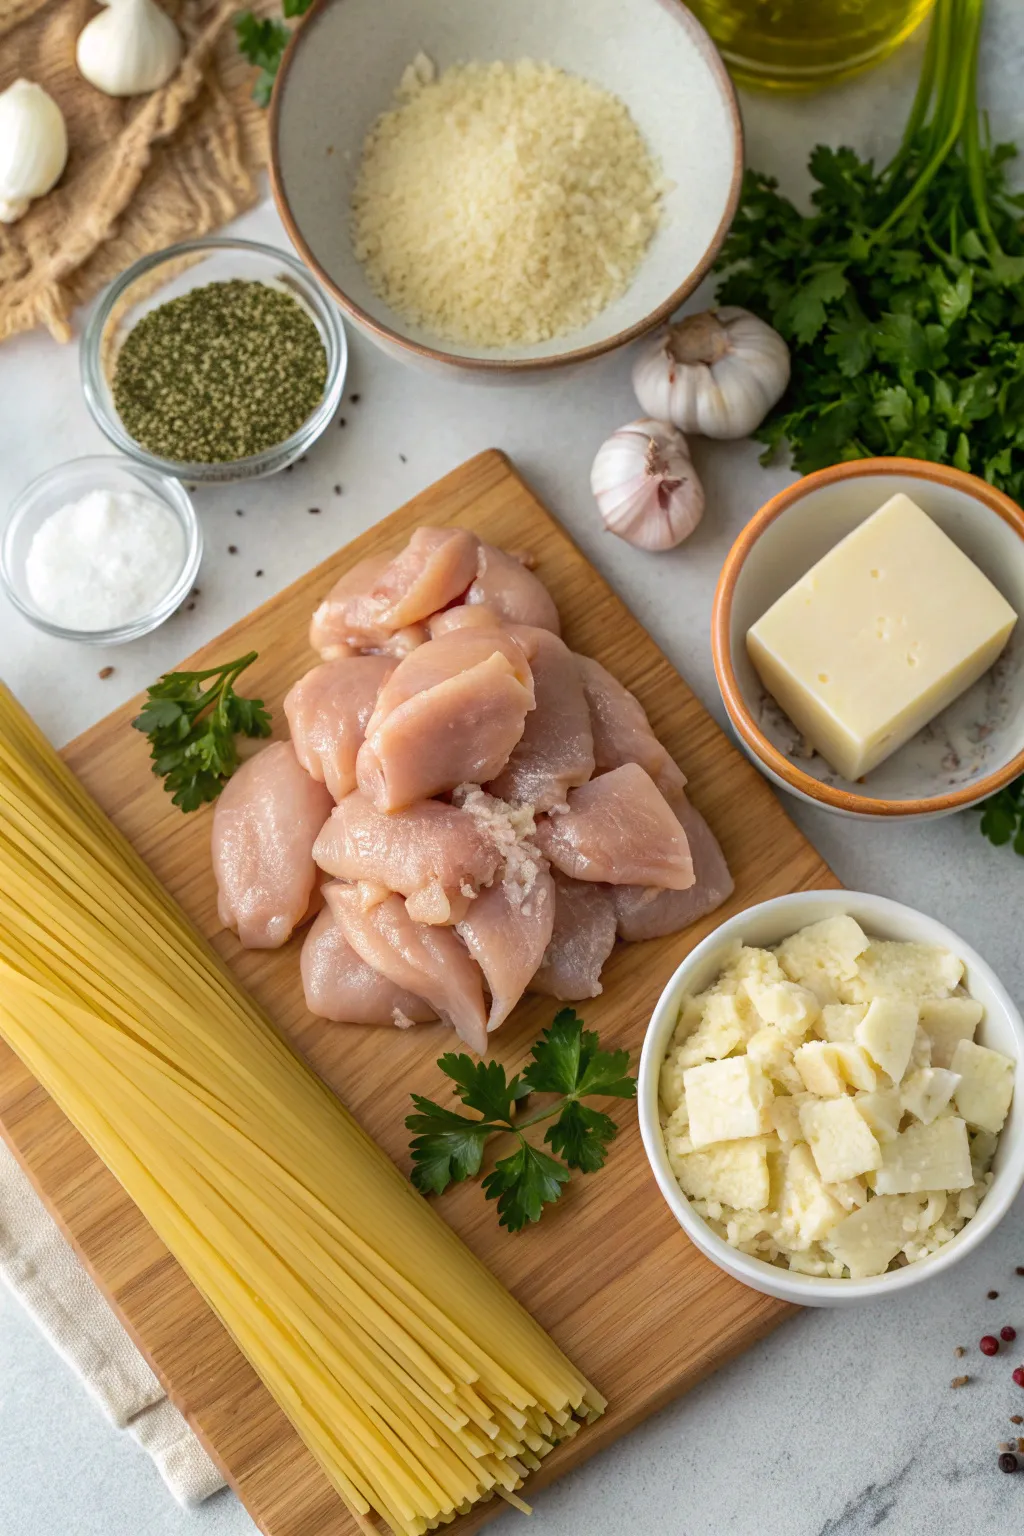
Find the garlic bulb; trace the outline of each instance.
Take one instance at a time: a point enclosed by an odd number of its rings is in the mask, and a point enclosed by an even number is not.
[[[591,469],[591,486],[606,528],[629,543],[651,551],[667,550],[681,543],[698,525],[704,510],[704,491],[692,465],[685,437],[667,422],[645,419],[632,422],[617,431],[601,447]]]
[[[152,91],[165,84],[178,67],[182,52],[182,40],[175,23],[151,0],[109,0],[105,9],[88,23],[79,36],[76,53],[79,70],[86,80],[110,97],[125,97]]]
[[[56,102],[39,86],[25,79],[18,79],[0,95],[0,222],[13,223],[24,215],[31,201],[49,191],[61,176],[67,160],[68,144],[64,118]]]
[[[643,350],[633,369],[633,387],[642,409],[655,418],[668,420],[684,431],[722,439],[740,438],[753,432],[784,393],[790,377],[789,349],[778,332],[745,309],[732,306],[689,316],[670,326]]]

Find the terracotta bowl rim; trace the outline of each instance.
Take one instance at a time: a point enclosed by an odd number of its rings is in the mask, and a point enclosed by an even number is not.
[[[754,515],[732,545],[723,564],[713,597],[711,636],[714,667],[719,688],[731,722],[750,752],[792,789],[818,803],[853,815],[896,818],[943,814],[976,804],[1024,773],[1024,747],[1001,767],[960,789],[914,799],[890,800],[850,792],[818,781],[778,750],[757,726],[744,698],[732,662],[730,634],[733,601],[740,572],[765,530],[808,493],[845,480],[899,475],[954,487],[983,505],[1009,525],[1024,545],[1024,511],[1005,494],[974,475],[946,465],[900,457],[876,457],[847,462],[808,474],[776,494]]]
[[[294,59],[308,25],[339,0],[315,0],[298,27],[294,28],[277,72],[269,110],[269,176],[274,202],[289,238],[303,262],[346,314],[385,345],[393,345],[423,360],[471,373],[516,375],[555,369],[600,357],[646,335],[671,317],[707,276],[719,254],[738,209],[744,169],[744,131],[736,89],[722,59],[708,33],[686,6],[674,0],[657,0],[658,4],[691,33],[722,94],[733,126],[735,145],[729,191],[723,215],[701,260],[666,299],[633,324],[601,340],[571,350],[539,358],[476,358],[415,341],[374,317],[351,299],[325,270],[302,235],[288,198],[280,161],[280,128],[281,106]]]

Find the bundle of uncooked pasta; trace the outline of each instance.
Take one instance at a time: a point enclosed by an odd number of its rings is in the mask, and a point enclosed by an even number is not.
[[[374,1513],[401,1536],[416,1536],[497,1492],[518,1505],[515,1490],[553,1445],[603,1410],[604,1402],[541,1329],[417,1194],[241,989],[160,884],[73,777],[8,692],[0,684],[0,1032],[108,1166],[225,1324],[365,1532]]]

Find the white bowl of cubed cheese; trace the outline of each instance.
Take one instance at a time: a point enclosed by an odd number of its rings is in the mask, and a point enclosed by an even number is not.
[[[883,897],[839,890],[800,892],[765,902],[727,920],[685,958],[659,998],[642,1049],[638,1088],[639,1118],[645,1150],[664,1198],[689,1238],[720,1268],[759,1291],[799,1304],[831,1306],[890,1294],[942,1272],[980,1244],[1004,1216],[1024,1182],[1024,1091],[1014,1092],[1024,1054],[1024,1020],[987,962],[953,932],[923,913]]]

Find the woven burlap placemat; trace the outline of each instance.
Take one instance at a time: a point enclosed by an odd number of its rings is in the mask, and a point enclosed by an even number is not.
[[[182,64],[170,83],[150,95],[116,101],[90,86],[76,70],[74,45],[83,26],[99,8],[90,0],[0,0],[0,91],[22,76],[42,85],[57,101],[66,119],[70,149],[67,167],[58,185],[14,225],[0,225],[0,340],[42,324],[62,342],[72,335],[71,312],[139,256],[217,228],[254,203],[259,192],[255,172],[266,162],[266,114],[251,101],[252,70],[239,54],[231,22],[241,0],[165,0],[186,41]],[[276,0],[266,0],[251,8],[280,14]]]

